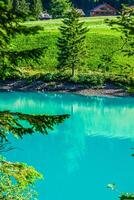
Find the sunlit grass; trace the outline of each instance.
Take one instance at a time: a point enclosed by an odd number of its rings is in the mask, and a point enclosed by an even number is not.
[[[43,30],[39,32],[39,33],[35,35],[27,36],[20,35],[16,37],[12,43],[12,44],[11,48],[16,50],[21,51],[21,49],[31,49],[41,47],[46,47],[46,48],[43,55],[40,60],[38,64],[33,61],[35,60],[29,60],[28,63],[24,60],[20,62],[19,61],[19,66],[23,67],[24,68],[28,68],[32,66],[32,70],[35,71],[53,72],[54,71],[57,64],[57,50],[58,52],[56,45],[57,39],[59,35],[59,31],[58,29],[62,23],[62,19],[55,19],[57,20],[52,19],[54,20],[34,21],[26,22],[25,25],[30,26],[35,26],[37,25],[43,27]],[[90,69],[91,70],[97,70],[98,66],[101,62],[101,58],[103,54],[107,55],[114,51],[118,50],[122,44],[121,35],[120,33],[116,31],[111,29],[105,22],[106,17],[86,17],[80,19],[85,22],[85,27],[86,25],[89,29],[89,33],[88,31],[86,41],[87,47],[87,51],[86,68]],[[124,57],[121,53],[117,51],[113,59],[117,66],[117,68],[111,70],[115,71],[119,71],[118,68],[119,65],[127,66],[128,64],[132,66],[134,62],[134,58],[130,58]],[[112,18],[114,17],[109,17]]]

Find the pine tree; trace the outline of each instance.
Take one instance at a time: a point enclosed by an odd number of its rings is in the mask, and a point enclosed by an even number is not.
[[[43,7],[42,2],[41,0],[34,0],[33,3],[33,13],[37,20],[39,19],[39,16],[42,11],[43,11]]]
[[[53,18],[63,18],[68,10],[70,9],[71,5],[70,1],[68,0],[52,0],[51,3],[51,8],[50,12],[51,12]]]
[[[53,130],[53,126],[57,124],[62,123],[65,119],[69,117],[69,115],[33,115],[20,113],[14,112],[4,111],[0,111],[0,144],[4,141],[8,141],[9,132],[14,136],[22,139],[26,134],[30,134],[31,135],[36,132],[40,133],[44,134],[42,135],[48,134],[48,129],[51,130]],[[26,125],[26,126],[21,123],[22,121],[29,125],[30,126]]]
[[[29,3],[25,0],[15,0],[15,8],[17,12],[22,12],[26,14],[30,13],[29,12]]]
[[[122,11],[120,14],[120,16],[118,18],[110,20],[107,20],[107,22],[108,22],[110,26],[115,26],[113,27],[117,29],[117,30],[122,32],[124,34],[120,37],[123,39],[123,44],[125,45],[121,46],[121,51],[126,53],[126,55],[130,56],[134,56],[134,8],[123,6]]]
[[[68,115],[59,115],[55,116],[43,115],[32,115],[12,112],[4,111],[0,111],[0,153],[3,152],[9,151],[13,149],[13,147],[10,147],[6,146],[10,143],[7,143],[9,134],[14,134],[12,135],[18,138],[22,138],[27,134],[32,134],[35,132],[45,134],[47,134],[48,129],[52,130],[54,125],[57,124],[62,123],[65,119],[69,117]],[[0,199],[4,200],[17,199],[24,200],[37,199],[35,195],[37,195],[36,194],[33,187],[36,180],[42,178],[42,175],[35,170],[34,168],[23,163],[17,162],[12,162],[6,161],[4,158],[3,160],[0,154]],[[22,123],[22,121],[24,122],[26,123]]]
[[[10,9],[11,9],[13,5],[13,0],[8,0],[7,2],[9,10]]]
[[[72,68],[71,69],[72,73],[72,77],[74,77],[75,73],[75,70],[77,67],[82,65],[82,60],[84,60],[83,56],[84,57],[86,53],[85,40],[87,31],[89,30],[85,27],[84,28],[84,23],[79,20],[80,15],[77,11],[76,9],[72,8],[69,12],[68,10],[67,17],[63,20],[63,24],[60,28],[60,31],[61,35],[58,39],[58,41],[57,45],[59,49],[58,60],[59,62],[57,67],[60,69]]]
[[[0,11],[1,15],[0,26],[0,79],[4,79],[10,76],[11,78],[15,75],[19,75],[20,74],[20,70],[16,68],[17,64],[17,61],[20,59],[25,58],[26,60],[31,59],[33,59],[38,62],[39,57],[41,56],[43,52],[45,47],[43,48],[39,48],[31,49],[27,50],[17,51],[11,49],[10,46],[11,39],[15,37],[18,34],[26,34],[24,35],[36,34],[41,28],[37,26],[31,27],[30,28],[19,22],[23,22],[27,17],[27,14],[22,12],[18,10],[14,10],[14,8],[9,9],[8,5],[6,4],[1,0],[0,1]]]

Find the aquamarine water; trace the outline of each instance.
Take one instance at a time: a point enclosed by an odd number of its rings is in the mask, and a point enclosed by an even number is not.
[[[5,92],[0,94],[0,110],[11,110],[25,113],[38,114],[42,113],[53,114],[69,114],[71,115],[70,119],[66,120],[62,125],[56,126],[54,131],[49,131],[49,136],[44,136],[36,134],[33,136],[27,136],[22,140],[11,139],[14,146],[19,148],[5,155],[9,159],[12,161],[17,161],[26,162],[31,165],[44,174],[45,178],[37,183],[37,189],[39,193],[39,200],[118,200],[119,192],[134,192],[134,159],[131,155],[134,151],[130,148],[134,147],[134,98],[120,98],[98,97],[87,97],[71,94],[39,93]],[[113,191],[106,188],[108,183],[115,183],[117,186],[117,190]]]

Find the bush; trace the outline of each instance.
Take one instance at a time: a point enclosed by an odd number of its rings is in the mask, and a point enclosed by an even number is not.
[[[134,95],[134,86],[130,87],[127,87],[127,91],[130,95]]]
[[[79,84],[84,84],[85,86],[92,87],[100,86],[104,85],[105,79],[104,75],[100,73],[86,74],[80,74],[72,78],[70,74],[66,72],[62,73],[64,72],[60,72],[53,74],[49,73],[45,74],[44,75],[39,73],[31,77],[32,82],[34,80],[41,80],[45,82],[51,82],[55,81],[56,82],[69,82]]]
[[[46,82],[51,82],[52,80],[52,76],[54,76],[50,73],[43,74],[41,73],[36,73],[36,74],[31,76],[27,76],[28,81],[37,81],[38,80]]]
[[[40,80],[45,82],[49,82],[56,81],[54,82],[68,81],[70,79],[70,75],[66,73],[63,73],[59,72],[54,74],[50,73],[42,74],[43,73],[38,73],[30,77],[27,78],[33,81]]]
[[[10,68],[6,70],[5,68],[5,70],[1,70],[0,73],[0,79],[3,80],[18,80],[22,78],[23,76],[23,75],[19,70],[15,69],[15,71],[11,66]]]
[[[111,82],[117,85],[126,87],[127,86],[134,86],[134,77],[132,77],[125,75],[118,75],[112,74],[108,76],[107,79],[108,82]]]
[[[94,86],[92,87],[96,86],[100,86],[104,85],[105,79],[104,75],[96,73],[94,74],[82,74],[78,75],[78,78],[77,83],[85,84],[91,87]]]
[[[61,72],[63,73],[59,72],[55,74],[53,74],[53,81],[59,82],[58,81],[60,82],[61,81],[69,81],[71,76],[69,73],[65,73]]]
[[[46,81],[44,82],[49,82],[53,81],[53,75],[50,73],[46,73],[48,74],[44,74],[41,78],[41,80]]]

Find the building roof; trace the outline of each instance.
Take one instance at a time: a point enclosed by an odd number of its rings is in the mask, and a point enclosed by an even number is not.
[[[91,11],[95,11],[100,9],[104,7],[108,7],[112,9],[112,10],[116,10],[116,9],[107,3],[102,3],[104,4],[101,4],[92,9]]]

